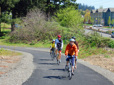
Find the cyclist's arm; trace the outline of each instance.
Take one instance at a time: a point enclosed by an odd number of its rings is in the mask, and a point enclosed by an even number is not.
[[[78,56],[78,50],[76,45],[75,48],[75,56]]]
[[[55,47],[57,50],[57,40],[55,40]]]
[[[61,50],[63,47],[63,40],[62,42],[61,45],[62,43]]]
[[[68,44],[65,50],[65,54],[67,57],[69,49]]]
[[[79,51],[79,46],[77,41],[76,42],[77,48]]]

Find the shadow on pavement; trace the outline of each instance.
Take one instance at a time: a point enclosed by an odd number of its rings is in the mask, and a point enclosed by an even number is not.
[[[52,61],[52,59],[40,59],[38,60],[45,61]]]
[[[57,63],[40,63],[38,64],[50,65],[57,65]]]
[[[54,70],[55,71],[56,70],[61,71],[65,71],[65,69],[51,69],[49,70]]]
[[[54,79],[67,79],[69,77],[63,76],[46,76],[42,78]]]

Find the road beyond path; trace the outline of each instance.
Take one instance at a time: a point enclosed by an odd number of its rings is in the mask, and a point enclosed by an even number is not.
[[[65,62],[65,58],[66,57],[62,56],[62,62],[59,67],[56,63],[56,59],[55,61],[52,61],[50,56],[49,53],[49,52],[40,51],[32,49],[28,49],[23,47],[10,47],[0,46],[1,47],[2,47],[15,50],[22,51],[30,53],[34,56],[34,60],[33,61],[36,67],[33,72],[30,78],[25,82],[24,81],[22,85],[113,85],[113,83],[101,75],[89,68],[79,63],[78,64],[78,68],[75,72],[75,74],[72,79],[73,80],[68,80],[67,75],[67,74],[68,73],[64,72]]]
[[[109,34],[98,32],[96,33],[98,33],[103,37],[111,38],[113,41],[114,39],[113,37],[112,39],[110,34]],[[85,29],[85,34],[87,34],[93,32],[93,30]]]

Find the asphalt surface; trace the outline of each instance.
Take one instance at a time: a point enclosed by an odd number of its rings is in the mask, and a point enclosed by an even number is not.
[[[113,41],[114,39],[113,37],[112,39],[110,34],[109,34],[98,32],[102,37],[104,37],[111,38]],[[85,29],[85,34],[87,34],[93,32],[93,30]]]
[[[56,63],[56,60],[52,61],[50,56],[49,53],[50,52],[45,52],[32,49],[30,49],[22,47],[12,47],[0,46],[0,47],[5,48],[21,51],[27,52],[31,53],[34,57],[34,61],[33,61],[36,67],[36,69],[34,69],[34,71],[32,75],[27,81],[22,84],[23,85],[112,85],[114,84],[107,79],[101,75],[89,68],[79,63],[78,64],[78,68],[75,72],[75,74],[72,79],[73,80],[69,80],[67,77],[67,72],[64,71],[65,63],[65,58],[66,57],[62,56],[62,61],[61,65],[58,66]],[[41,49],[43,49],[42,47]]]

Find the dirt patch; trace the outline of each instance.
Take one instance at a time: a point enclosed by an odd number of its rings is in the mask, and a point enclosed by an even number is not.
[[[93,65],[96,65],[109,70],[113,72],[114,72],[114,54],[109,54],[105,55],[97,55],[88,57],[83,60],[86,61]]]
[[[6,73],[14,68],[19,62],[21,60],[22,56],[0,56],[0,76]]]

